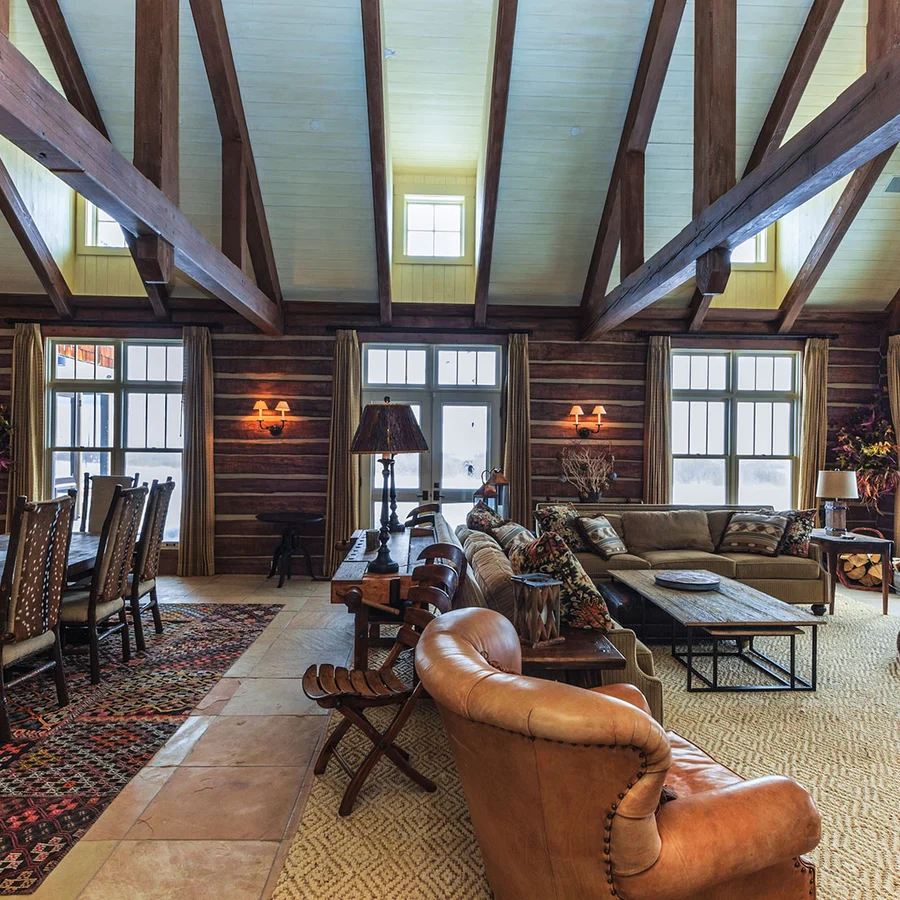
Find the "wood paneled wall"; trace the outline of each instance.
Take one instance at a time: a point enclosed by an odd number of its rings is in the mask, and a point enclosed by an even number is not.
[[[8,409],[10,401],[12,352],[14,329],[3,327],[0,331],[0,404]],[[9,476],[7,471],[1,471],[0,476],[0,533],[6,533],[6,512]]]

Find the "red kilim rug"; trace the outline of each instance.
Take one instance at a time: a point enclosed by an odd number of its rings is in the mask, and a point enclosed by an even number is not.
[[[87,653],[65,657],[71,703],[59,710],[51,676],[41,676],[11,690],[8,698],[14,741],[0,747],[0,895],[32,893],[124,787],[151,758],[279,611],[279,605],[165,605],[161,605],[165,633],[159,636],[146,624],[147,651],[123,665],[119,636],[112,636],[101,645],[103,683],[90,685]]]

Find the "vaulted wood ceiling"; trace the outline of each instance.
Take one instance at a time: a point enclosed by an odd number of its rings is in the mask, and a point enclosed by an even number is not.
[[[225,13],[284,299],[377,300],[370,141],[359,0],[224,0]],[[652,0],[518,0],[488,302],[575,305],[579,304],[653,4]],[[396,169],[474,171],[484,155],[497,0],[382,0],[384,60],[389,161]],[[645,259],[658,251],[691,221],[693,184],[694,2],[687,1],[646,152]],[[884,189],[900,168],[900,156],[895,153],[809,297],[808,304],[883,309],[900,287],[900,257],[893,245],[900,220],[900,196]],[[180,14],[180,208],[192,225],[216,247],[221,239],[221,138],[189,3],[182,0]],[[130,159],[133,139],[134,7],[132,0],[59,0],[113,144]],[[738,0],[737,87],[737,170],[743,171],[813,0]],[[865,70],[866,0],[846,0],[788,132],[788,138],[813,119]],[[779,273],[773,274],[775,300],[783,296],[841,190],[839,183],[791,213],[780,224]],[[41,285],[5,223],[0,225],[0,274],[5,292],[41,292]],[[49,81],[59,86],[25,0],[12,0],[11,39]],[[687,283],[661,302],[686,306],[694,289]],[[39,224],[63,217],[64,209],[32,209]],[[32,162],[24,159],[12,175],[26,179]],[[608,287],[620,282],[617,261]],[[44,235],[50,245],[56,232],[50,227]],[[174,291],[191,290],[183,281]]]

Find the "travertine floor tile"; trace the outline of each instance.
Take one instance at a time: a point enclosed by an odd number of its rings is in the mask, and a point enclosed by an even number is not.
[[[212,716],[189,716],[181,726],[151,760],[148,765],[152,767],[159,766],[176,766],[181,763],[195,742],[206,729],[212,721]]]
[[[141,770],[121,792],[101,815],[85,836],[84,841],[100,841],[119,840],[124,836],[175,770],[175,767],[154,767],[148,766]]]
[[[228,716],[317,715],[326,713],[313,701],[309,700],[303,693],[300,680],[296,678],[252,678],[241,678],[241,685],[219,715]]]

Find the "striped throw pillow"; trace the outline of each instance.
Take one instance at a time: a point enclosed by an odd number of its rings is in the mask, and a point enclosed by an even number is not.
[[[720,552],[739,552],[771,556],[777,556],[778,548],[789,520],[783,515],[768,515],[752,513],[735,513],[731,518],[718,548]]]
[[[577,525],[583,537],[588,550],[596,553],[607,560],[614,556],[628,553],[626,545],[605,516],[599,515],[592,518],[580,517],[577,521]]]
[[[535,540],[535,535],[525,527],[517,523],[508,523],[498,527],[491,528],[489,532],[500,545],[504,552],[508,555],[511,548],[517,543],[521,541],[531,541]]]

